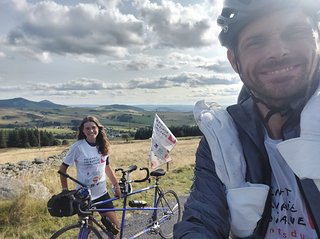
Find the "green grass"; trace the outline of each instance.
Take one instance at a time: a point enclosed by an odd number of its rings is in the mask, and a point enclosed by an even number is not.
[[[63,134],[74,133],[76,132],[71,129],[66,127],[44,127],[39,129],[45,131],[55,134]]]
[[[26,191],[14,200],[4,200],[0,201],[0,238],[10,239],[14,239],[18,238],[23,239],[39,239],[48,238],[57,230],[63,226],[76,221],[77,217],[76,215],[68,218],[57,218],[51,217],[47,211],[46,205],[47,201],[45,200],[36,200],[30,196]],[[193,172],[193,164],[169,170],[165,176],[161,178],[160,182],[161,186],[164,190],[168,189],[172,189],[177,192],[178,195],[186,195],[188,192],[192,182]],[[51,192],[55,193],[59,192],[58,175],[55,173],[57,169],[49,169],[36,178],[27,179],[32,181],[36,180],[39,181],[49,188]],[[146,200],[151,206],[152,198],[152,189],[149,192],[136,195],[132,199]],[[147,186],[146,182],[138,184],[134,184],[132,188],[136,189]],[[115,206],[120,206],[120,203],[116,203]]]

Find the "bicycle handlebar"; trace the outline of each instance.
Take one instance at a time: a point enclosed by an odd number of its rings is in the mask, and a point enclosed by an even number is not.
[[[124,168],[119,168],[115,169],[115,172],[120,171],[121,171],[122,174],[130,173],[136,170],[137,168],[137,166],[136,165],[133,165],[129,166],[127,170],[122,169]]]
[[[92,211],[86,211],[88,210],[85,211],[81,209],[81,203],[77,203],[77,208],[78,212],[79,212],[83,215],[89,215],[93,213]]]
[[[122,174],[122,178],[124,178],[124,177],[128,172],[128,174],[136,170],[137,170],[137,166],[136,165],[133,165],[129,166],[127,170],[122,169],[124,168],[119,168],[115,169],[115,172],[120,171],[121,171]],[[141,171],[146,171],[146,176],[142,179],[138,179],[130,181],[132,182],[143,182],[149,180],[150,175],[149,173],[149,169],[145,167],[143,168],[138,169]]]
[[[86,185],[74,178],[69,175],[69,174],[62,172],[59,170],[58,173],[63,176],[70,179],[83,187],[88,187]]]
[[[145,178],[141,179],[133,180],[133,182],[143,182],[149,180],[149,169],[144,167],[145,168],[140,168],[141,171],[146,171],[146,175]]]
[[[120,168],[115,169],[115,172],[120,171],[122,172],[123,176],[123,178],[125,174],[130,173],[138,169],[136,165],[130,165],[127,170]],[[149,173],[149,169],[145,167],[138,170],[142,171],[146,171],[146,176],[142,179],[138,179],[130,181],[132,182],[136,182],[138,183],[143,182],[149,180],[150,175]],[[86,185],[74,178],[68,174],[63,172],[59,170],[58,173],[63,176],[70,179],[83,187],[87,187]]]

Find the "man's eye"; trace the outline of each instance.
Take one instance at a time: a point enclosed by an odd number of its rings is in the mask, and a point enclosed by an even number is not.
[[[261,43],[260,41],[251,41],[247,43],[246,46],[248,48],[258,47],[262,44]]]
[[[297,37],[305,37],[312,36],[312,29],[304,27],[295,27],[297,28],[292,28],[291,30],[286,33],[288,34],[286,34],[288,38]]]
[[[260,38],[255,38],[248,40],[245,44],[245,48],[257,48],[262,46],[264,42],[264,40]]]

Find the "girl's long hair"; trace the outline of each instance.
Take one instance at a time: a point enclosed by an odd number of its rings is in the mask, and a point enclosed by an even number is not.
[[[97,143],[99,153],[100,153],[103,155],[108,155],[109,151],[109,143],[107,139],[107,137],[104,126],[103,126],[95,116],[86,116],[82,121],[79,127],[78,136],[78,140],[85,139],[86,139],[86,137],[83,132],[84,124],[88,122],[92,122],[95,123],[99,130],[96,140],[96,145]]]

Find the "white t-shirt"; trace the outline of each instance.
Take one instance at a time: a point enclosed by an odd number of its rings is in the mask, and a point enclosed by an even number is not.
[[[266,135],[265,142],[265,146],[269,157],[272,170],[271,188],[272,196],[272,218],[269,224],[268,230],[265,238],[269,239],[282,238],[318,239],[317,235],[311,220],[309,216],[294,174],[275,146],[282,141],[280,140],[273,140]]]
[[[91,188],[92,200],[98,198],[103,195],[107,192],[106,181],[106,176],[105,172],[106,162],[108,165],[108,156],[104,156],[99,153],[97,147],[89,145],[85,139],[77,141],[71,146],[64,159],[64,163],[70,166],[76,165],[77,175],[77,180],[83,183]],[[77,189],[81,186],[77,185]]]

